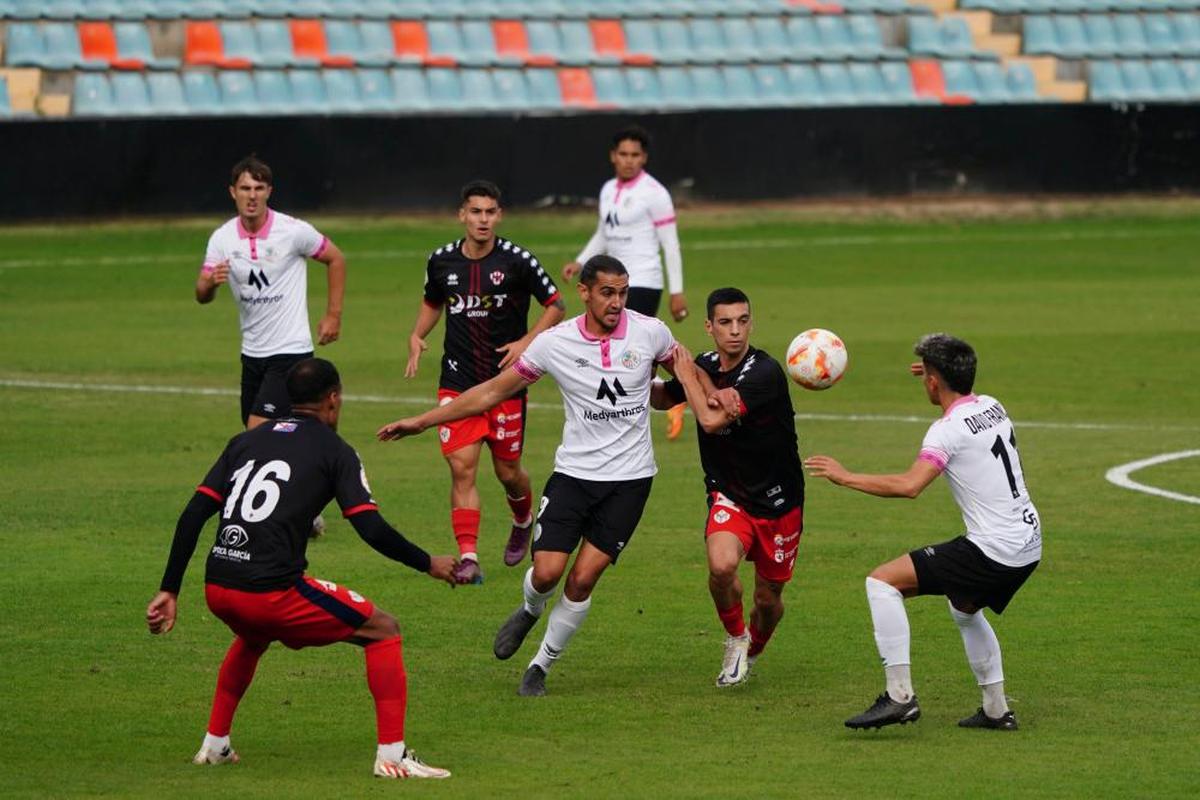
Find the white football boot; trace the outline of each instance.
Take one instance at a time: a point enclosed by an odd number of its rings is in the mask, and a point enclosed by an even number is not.
[[[233,764],[237,763],[241,760],[238,755],[229,745],[222,748],[211,748],[203,745],[191,761],[196,765],[210,765]]]
[[[405,749],[403,755],[398,761],[377,757],[374,767],[374,775],[378,777],[398,779],[415,778],[424,778],[441,779],[448,778],[452,775],[448,770],[431,766],[424,763],[410,749]]]
[[[725,650],[721,672],[716,679],[716,686],[725,687],[736,685],[745,681],[749,674],[748,650],[750,642],[750,637],[748,632],[739,637],[727,636],[725,642]]]

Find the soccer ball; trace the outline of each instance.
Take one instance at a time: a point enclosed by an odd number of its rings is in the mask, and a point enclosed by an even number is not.
[[[787,350],[786,367],[789,376],[802,387],[812,390],[824,390],[836,383],[843,375],[847,365],[848,354],[842,339],[828,330],[813,328],[805,331],[794,338]]]

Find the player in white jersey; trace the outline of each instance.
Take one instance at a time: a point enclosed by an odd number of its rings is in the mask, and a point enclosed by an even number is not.
[[[312,356],[313,348],[307,309],[307,261],[311,258],[328,266],[328,296],[326,312],[318,324],[318,344],[325,345],[338,339],[342,313],[346,265],[342,251],[308,223],[268,208],[272,187],[271,168],[252,155],[232,167],[229,191],[238,213],[212,233],[195,289],[197,301],[205,305],[213,300],[220,285],[227,283],[238,305],[242,335],[241,415],[243,424],[249,428],[290,413],[284,379],[292,364]]]
[[[683,288],[683,268],[674,207],[669,191],[645,170],[650,148],[650,134],[636,125],[615,132],[609,155],[616,176],[603,185],[599,197],[599,220],[596,231],[575,260],[564,265],[563,276],[569,281],[579,274],[581,264],[596,254],[606,254],[620,260],[629,272],[630,291],[627,307],[649,316],[657,315],[663,288],[663,262],[660,258],[660,248],[665,259],[670,312],[676,322],[687,318],[688,310]],[[676,439],[682,431],[684,403],[673,406],[668,413],[668,439]]]
[[[378,434],[381,440],[395,439],[486,410],[548,373],[557,381],[566,410],[563,437],[555,458],[555,469],[543,491],[534,530],[533,565],[523,578],[524,601],[499,629],[493,649],[498,658],[507,659],[515,653],[544,610],[565,570],[572,551],[580,547],[560,598],[551,611],[542,644],[524,674],[518,692],[524,696],[544,695],[546,674],[588,615],[592,591],[604,571],[626,548],[641,517],[656,469],[648,422],[651,386],[658,364],[672,370],[676,342],[662,321],[625,309],[629,275],[617,259],[596,255],[583,267],[578,288],[586,312],[539,334],[510,368],[462,393],[450,403],[382,427]]]
[[[903,598],[919,595],[946,595],[950,613],[961,631],[968,662],[982,690],[982,705],[975,714],[960,721],[960,727],[1015,730],[1018,722],[1007,704],[999,643],[982,610],[985,606],[1000,614],[1040,561],[1042,536],[1039,518],[1025,485],[1013,426],[1004,407],[994,397],[972,394],[976,368],[976,353],[966,342],[944,334],[929,334],[919,341],[914,351],[921,360],[910,367],[914,375],[921,376],[929,401],[943,409],[943,416],[929,427],[916,461],[904,474],[874,475],[849,472],[830,456],[812,456],[804,461],[811,474],[866,493],[886,497],[915,497],[940,474],[944,473],[963,516],[966,534],[949,541],[921,548],[875,568],[865,582],[876,641],[885,670],[886,690],[867,711],[846,721],[847,728],[869,728],[915,721],[921,716],[910,674],[910,632]]]

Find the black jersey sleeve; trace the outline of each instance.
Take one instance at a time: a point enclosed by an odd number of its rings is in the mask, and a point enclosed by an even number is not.
[[[668,397],[676,404],[686,402],[686,394],[681,382],[677,378],[673,378],[664,384],[664,389]]]
[[[543,306],[547,305],[559,292],[553,280],[541,265],[538,259],[528,251],[522,251],[518,260],[523,270],[525,285],[530,294]]]
[[[361,538],[375,550],[385,556],[421,572],[428,572],[431,564],[430,555],[420,547],[410,541],[388,523],[377,510],[369,510],[355,514],[350,517],[351,523]]]
[[[737,390],[743,404],[749,413],[765,408],[778,399],[781,393],[786,394],[786,383],[781,382],[782,373],[774,360],[759,353],[756,357],[756,362],[735,381],[732,387]]]
[[[334,466],[335,496],[344,516],[351,518],[357,513],[377,510],[377,504],[373,500],[362,462],[353,448],[344,441],[339,440]]]
[[[198,489],[181,514],[178,520],[167,564],[160,585],[160,590],[175,593],[179,593],[187,566],[195,550],[199,536],[205,524],[220,509],[220,503],[210,495],[203,492]]]
[[[427,304],[435,306],[440,306],[444,305],[446,299],[442,288],[435,278],[435,272],[436,252],[428,258],[425,274],[423,293],[423,299]]]

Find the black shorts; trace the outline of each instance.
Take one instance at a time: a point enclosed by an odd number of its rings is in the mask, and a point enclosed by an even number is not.
[[[548,479],[543,492],[535,525],[532,551],[573,552],[582,537],[616,561],[629,542],[641,517],[651,489],[652,478],[618,481],[587,481],[555,472]]]
[[[630,287],[627,298],[626,307],[648,316],[656,316],[661,300],[662,290],[642,287]]]
[[[288,371],[296,363],[312,356],[312,352],[297,354],[284,354],[260,358],[241,355],[242,370],[241,379],[241,410],[242,424],[246,424],[250,415],[273,419],[290,414],[290,402],[287,393],[285,379]]]
[[[1002,613],[1014,595],[1036,568],[1039,562],[1017,567],[1003,565],[989,558],[963,535],[952,540],[918,549],[910,552],[918,582],[918,595],[945,595],[955,606],[966,605],[979,609],[988,607],[998,614]]]

